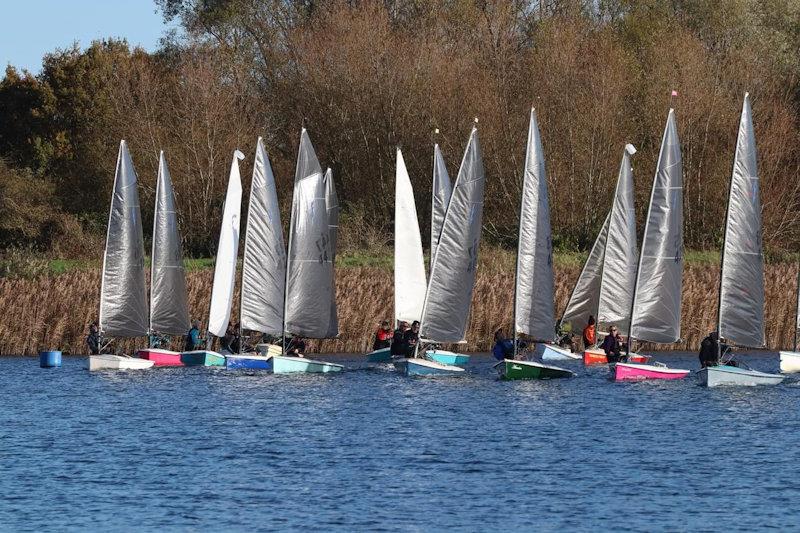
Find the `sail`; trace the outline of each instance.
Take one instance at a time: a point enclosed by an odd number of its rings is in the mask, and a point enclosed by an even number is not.
[[[450,180],[442,154],[438,144],[434,145],[434,159],[433,176],[432,199],[431,230],[431,265],[435,256],[435,251],[440,237],[442,226],[449,203],[452,192],[452,186]]]
[[[608,235],[604,254],[597,317],[598,326],[616,325],[622,334],[628,335],[631,307],[636,276],[635,267],[638,257],[632,169],[630,158],[637,150],[629,143],[624,150],[612,206],[609,216]]]
[[[394,225],[394,278],[395,320],[411,322],[420,320],[426,292],[426,277],[421,237],[412,185],[399,147],[396,156],[395,214]]]
[[[334,270],[330,319],[328,329],[327,338],[332,338],[338,336],[338,321],[336,301],[335,280],[335,260],[337,247],[339,216],[339,205],[333,177],[332,170],[327,168],[324,178],[326,190],[325,195],[330,239],[331,245],[331,258]]]
[[[723,253],[719,307],[719,336],[740,346],[761,347],[765,346],[764,305],[765,301],[761,227],[761,212],[756,147],[749,96],[745,94],[739,128],[731,181]]]
[[[113,337],[138,337],[147,335],[148,325],[148,308],[145,275],[143,235],[137,186],[137,178],[126,143],[123,139],[120,144],[109,217],[101,286],[100,311],[100,331],[105,335]]]
[[[478,252],[482,223],[483,201],[485,176],[477,129],[473,128],[453,190],[443,225],[438,249],[432,267],[423,310],[420,333],[422,339],[438,342],[460,342],[464,340],[478,262]]]
[[[520,212],[515,299],[515,330],[539,340],[551,340],[555,337],[554,284],[550,216],[544,156],[536,112],[531,109]]]
[[[282,335],[283,323],[283,309],[286,267],[286,257],[275,181],[269,158],[260,136],[256,148],[247,221],[243,262],[241,301],[241,322],[242,328],[277,336]]]
[[[242,187],[238,162],[244,158],[244,154],[236,150],[232,161],[221,226],[216,258],[209,317],[208,331],[215,336],[221,337],[225,335],[230,319],[234,288],[239,240]]]
[[[326,338],[329,332],[333,295],[333,253],[326,202],[326,188],[322,170],[307,132],[302,128],[294,186],[288,249],[287,276],[284,332],[309,338]]]
[[[581,332],[583,327],[587,325],[589,316],[597,317],[597,311],[600,293],[603,261],[607,238],[610,214],[606,218],[575,285],[560,322],[558,330],[567,330],[573,333]]]
[[[653,184],[636,280],[632,315],[631,336],[640,340],[659,343],[673,343],[680,339],[681,294],[683,265],[682,167],[681,154],[674,111],[670,109],[665,129]]]
[[[172,182],[163,151],[160,156],[156,190],[151,267],[151,298],[150,331],[173,335],[181,335],[188,331],[190,324],[184,268],[182,259],[181,242]]]

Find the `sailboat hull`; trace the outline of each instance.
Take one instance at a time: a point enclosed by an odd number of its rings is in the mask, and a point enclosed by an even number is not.
[[[538,356],[544,361],[556,361],[579,360],[581,359],[581,354],[571,352],[571,350],[544,343],[538,343],[534,352],[534,355]]]
[[[152,368],[154,364],[153,361],[125,356],[104,354],[89,356],[88,363],[88,368],[90,371],[113,370],[136,370]]]
[[[780,351],[780,371],[785,374],[796,373],[800,373],[800,353],[796,352]]]
[[[611,376],[614,381],[633,381],[656,380],[670,380],[683,379],[689,374],[690,370],[678,369],[674,369],[659,365],[640,364],[630,363],[617,363],[611,366]]]
[[[708,387],[723,386],[745,386],[776,385],[781,383],[786,377],[779,374],[771,374],[743,368],[724,365],[702,368],[697,374],[701,384]]]
[[[462,368],[458,366],[443,364],[436,361],[418,358],[410,358],[408,359],[401,359],[394,362],[395,368],[406,375],[413,376],[428,376],[451,375],[463,375],[467,372]]]
[[[238,354],[234,355],[227,355],[225,358],[225,367],[230,370],[235,369],[257,370],[270,371],[273,369],[273,360],[272,356],[265,356],[253,354]]]
[[[532,361],[527,361],[504,359],[498,366],[500,377],[504,380],[522,380],[531,379],[540,380],[570,378],[576,376],[572,371],[558,367],[544,364]]]
[[[583,358],[584,365],[589,366],[594,366],[608,364],[608,360],[607,357],[602,349],[592,348],[584,351]],[[633,363],[648,363],[652,356],[632,353],[628,355],[628,362]]]
[[[225,366],[225,357],[219,353],[205,350],[195,350],[197,351],[182,352],[180,355],[182,363],[186,366]]]
[[[468,364],[470,359],[470,355],[460,354],[443,350],[436,349],[434,350],[428,350],[425,354],[426,358],[445,365],[464,366]]]
[[[155,367],[174,366],[184,366],[184,364],[181,360],[181,353],[168,350],[156,349],[145,349],[137,351],[136,356],[142,359],[153,361]]]
[[[343,370],[343,365],[321,361],[313,360],[302,357],[273,356],[273,371],[275,374],[292,373],[324,373],[339,372]]]
[[[366,354],[367,361],[371,363],[386,363],[391,362],[392,358],[391,352],[391,348],[390,347],[375,350]]]

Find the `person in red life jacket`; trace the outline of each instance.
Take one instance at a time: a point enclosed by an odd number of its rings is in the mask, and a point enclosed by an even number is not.
[[[373,345],[373,350],[377,350],[390,347],[393,337],[393,332],[388,321],[386,320],[381,323],[381,327],[376,331],[375,335],[375,339]]]
[[[588,319],[588,323],[583,332],[583,338],[584,348],[587,349],[595,345],[597,341],[596,334],[596,324],[595,319],[591,314]]]

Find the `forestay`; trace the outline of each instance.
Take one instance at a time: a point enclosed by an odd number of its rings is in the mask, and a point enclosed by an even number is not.
[[[680,339],[681,292],[683,265],[682,167],[681,155],[674,110],[670,109],[663,137],[649,205],[637,275],[632,310],[631,336],[640,340],[659,343],[673,343]]]
[[[185,277],[181,248],[181,237],[179,229],[173,188],[170,175],[163,151],[161,150],[156,189],[156,200],[154,218],[151,269],[151,296],[150,331],[173,335],[180,335],[187,332],[190,326]]]
[[[426,279],[422,245],[420,231],[412,186],[402,154],[398,147],[396,159],[395,209],[394,232],[394,278],[395,320],[411,322],[421,320],[426,288]]]
[[[215,263],[214,277],[210,307],[208,331],[215,336],[221,337],[225,335],[230,319],[236,271],[239,240],[242,191],[242,187],[238,161],[244,160],[244,154],[236,149],[233,157],[230,172]]]
[[[126,142],[122,139],[119,149],[107,233],[106,245],[104,254],[99,317],[101,334],[113,337],[138,337],[147,335],[148,325],[148,308],[145,275],[143,235],[137,186],[137,178]]]
[[[438,144],[434,144],[434,151],[433,179],[432,194],[431,238],[431,265],[435,257],[436,248],[441,234],[442,226],[452,193],[452,186],[441,151]]]
[[[553,276],[551,231],[547,185],[544,156],[538,124],[536,111],[532,108],[530,116],[520,214],[514,313],[516,331],[540,340],[551,340],[555,337],[554,298],[554,280]]]
[[[634,267],[637,263],[638,257],[632,169],[630,158],[636,151],[632,145],[627,144],[624,150],[608,224],[608,237],[604,249],[601,282],[597,312],[597,323],[602,326],[616,325],[621,333],[627,335],[629,329],[631,308],[636,277],[636,271]]]
[[[742,346],[761,347],[765,346],[764,319],[764,283],[761,226],[761,211],[757,165],[756,147],[749,96],[745,93],[739,128],[731,181],[723,252],[719,304],[719,336],[726,340]]]
[[[425,340],[437,342],[460,342],[464,340],[478,262],[478,252],[482,223],[483,201],[485,178],[481,152],[478,139],[477,128],[473,128],[454,187],[443,225],[435,260],[432,266],[421,322],[420,337]]]
[[[241,304],[241,324],[244,329],[256,331],[277,336],[282,334],[286,265],[286,257],[275,181],[269,158],[260,136],[257,142],[247,221],[243,262]]]
[[[331,259],[335,273],[335,262],[337,246],[339,215],[339,205],[332,170],[328,168],[324,177],[326,189],[326,205],[328,217],[329,232],[331,244]],[[326,337],[331,338],[338,336],[338,321],[336,301],[335,280],[335,274],[333,280],[333,286],[331,302],[331,309],[330,320]]]
[[[326,338],[330,331],[331,307],[334,300],[333,287],[333,254],[326,201],[326,187],[321,167],[305,128],[302,129],[296,169],[289,236],[285,306],[285,332],[309,338]]]

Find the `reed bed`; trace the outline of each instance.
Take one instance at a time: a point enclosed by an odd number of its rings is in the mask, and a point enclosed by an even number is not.
[[[45,348],[60,349],[69,354],[84,354],[88,325],[97,319],[100,276],[98,269],[86,269],[57,274],[49,274],[33,279],[0,279],[0,301],[4,310],[0,318],[0,354],[32,355]],[[337,271],[337,296],[341,334],[338,339],[309,342],[311,352],[365,352],[370,348],[374,331],[381,320],[391,318],[393,313],[393,279],[391,270],[383,267],[341,267]],[[505,258],[488,256],[480,264],[466,344],[459,346],[460,351],[489,351],[494,328],[510,325],[513,301],[513,263]],[[715,327],[719,274],[716,264],[688,264],[684,274],[681,342],[658,349],[696,350],[703,337]],[[785,263],[766,265],[766,336],[769,349],[787,348],[793,344],[796,297],[796,265]],[[187,280],[191,314],[206,324],[213,269],[188,271]],[[581,268],[579,264],[556,264],[557,313],[562,311]],[[116,350],[127,352],[144,345],[145,339],[119,341]],[[173,339],[173,348],[180,349],[183,339]],[[237,320],[238,306],[233,306],[232,321]]]

